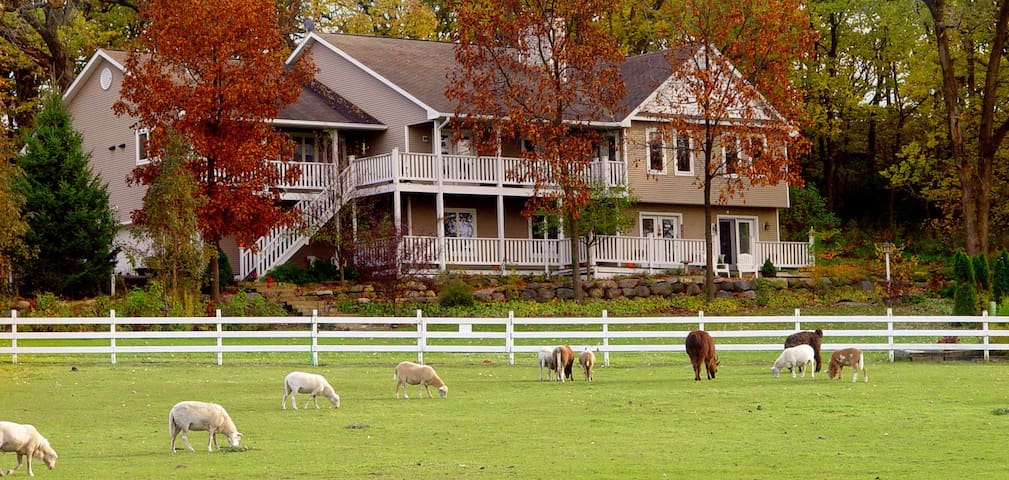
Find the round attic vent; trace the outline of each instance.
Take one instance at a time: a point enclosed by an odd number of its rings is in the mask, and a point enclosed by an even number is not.
[[[107,90],[110,88],[112,81],[112,73],[110,69],[106,67],[101,71],[100,78],[100,85],[103,90]]]

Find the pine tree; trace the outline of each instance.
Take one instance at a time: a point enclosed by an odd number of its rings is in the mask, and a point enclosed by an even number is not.
[[[36,116],[33,127],[28,133],[24,150],[16,159],[24,174],[16,182],[16,187],[25,200],[23,211],[29,227],[25,235],[25,244],[37,255],[24,263],[19,270],[19,286],[22,294],[49,292],[72,297],[80,297],[96,293],[109,279],[118,249],[113,248],[113,241],[118,227],[109,205],[106,185],[101,184],[88,165],[89,156],[82,151],[82,135],[72,129],[71,117],[58,94],[49,94],[43,101],[43,108]]]
[[[954,315],[978,315],[978,300],[974,270],[972,261],[962,249],[955,254],[953,261],[953,266],[956,285],[954,295]]]
[[[1002,250],[994,259],[992,263],[992,270],[993,282],[992,280],[993,299],[997,304],[1001,305],[1003,301],[1009,294],[1009,252]]]

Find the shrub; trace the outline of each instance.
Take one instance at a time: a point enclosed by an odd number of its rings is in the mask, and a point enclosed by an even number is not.
[[[121,315],[129,317],[147,317],[166,316],[169,311],[169,306],[162,286],[160,282],[154,281],[149,285],[147,289],[133,289],[128,292],[123,301]]]
[[[31,316],[36,317],[71,317],[73,313],[71,305],[61,299],[53,293],[49,292],[45,292],[37,295],[35,308]]]
[[[956,281],[956,286],[954,294],[954,315],[978,315],[978,298],[974,276],[973,264],[967,255],[961,250],[956,253],[953,260],[954,277]]]
[[[339,267],[323,261],[315,261],[309,268],[294,264],[286,264],[278,266],[270,270],[266,276],[259,278],[264,281],[266,277],[271,277],[276,281],[301,285],[312,283],[316,283],[339,279]]]
[[[1009,294],[1009,252],[1003,250],[995,257],[992,263],[992,288],[993,300],[1000,305]]]
[[[472,287],[463,280],[453,279],[444,286],[439,294],[438,301],[439,305],[443,307],[464,306],[471,306],[475,303]]]
[[[775,277],[777,273],[777,269],[774,265],[770,258],[767,258],[760,269],[760,273],[765,277]]]
[[[984,253],[979,253],[978,255],[974,256],[972,260],[975,277],[979,291],[984,292],[989,292],[991,285],[991,273],[988,260]]]
[[[237,293],[226,298],[221,308],[222,316],[231,317],[261,317],[284,316],[288,315],[287,311],[281,305],[270,302],[260,295],[250,295],[242,291],[237,292]]]

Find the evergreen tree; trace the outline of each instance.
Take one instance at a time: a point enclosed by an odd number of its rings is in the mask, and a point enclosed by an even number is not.
[[[979,253],[972,258],[975,277],[979,292],[989,292],[991,285],[991,272],[989,263],[987,257],[984,253]]]
[[[974,272],[973,263],[962,249],[954,255],[953,262],[954,276],[956,283],[954,299],[953,315],[978,315],[978,305],[976,284]]]
[[[994,259],[992,263],[992,274],[993,278],[992,285],[993,300],[998,304],[1001,305],[1003,301],[1009,294],[1009,252],[1002,250]]]
[[[23,211],[29,227],[25,235],[25,243],[37,255],[19,267],[19,282],[22,293],[50,292],[73,297],[80,297],[96,293],[108,281],[117,252],[113,247],[113,241],[118,227],[109,205],[106,185],[101,184],[88,165],[90,155],[82,152],[82,135],[72,129],[71,117],[58,94],[50,93],[43,101],[43,108],[36,116],[33,127],[28,133],[24,150],[17,158],[17,163],[24,173],[15,184],[25,201]]]
[[[28,227],[22,214],[22,207],[25,199],[20,193],[14,190],[14,181],[20,174],[20,170],[11,161],[11,157],[8,142],[0,135],[0,297],[11,293],[12,286],[9,281],[13,270],[13,266],[21,263],[31,254],[25,247],[23,236]]]

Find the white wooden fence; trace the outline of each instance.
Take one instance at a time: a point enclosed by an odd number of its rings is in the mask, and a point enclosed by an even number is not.
[[[220,317],[178,317],[115,317],[69,318],[21,318],[12,310],[10,320],[0,325],[0,342],[10,342],[0,348],[0,355],[9,354],[14,364],[20,355],[106,354],[114,365],[117,354],[200,353],[216,354],[217,365],[223,364],[224,353],[253,353],[282,352],[311,354],[311,365],[318,365],[319,353],[364,352],[392,352],[415,353],[422,363],[425,352],[506,354],[513,365],[516,353],[534,353],[543,346],[564,343],[601,352],[605,365],[609,365],[610,353],[647,352],[683,353],[686,334],[695,329],[706,330],[714,337],[719,351],[779,351],[786,336],[799,330],[824,329],[824,351],[853,346],[866,351],[888,352],[890,362],[897,352],[981,351],[987,361],[991,351],[1009,351],[1009,343],[991,343],[992,338],[1009,337],[1009,329],[990,329],[989,316],[894,316],[890,314],[877,316],[800,316],[798,309],[793,316],[750,317],[746,316],[705,317],[701,311],[697,317],[609,317],[605,311],[600,317],[556,318],[457,318],[423,317],[419,309],[413,317]],[[190,325],[184,330],[151,330],[150,325]],[[83,331],[36,331],[69,326]],[[942,337],[958,337],[958,343],[936,343]]]

